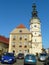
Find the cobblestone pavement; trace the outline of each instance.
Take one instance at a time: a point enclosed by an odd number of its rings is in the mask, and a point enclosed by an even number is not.
[[[16,60],[18,61],[13,64],[4,64],[0,63],[0,65],[24,65],[24,60]],[[41,62],[37,61],[37,65],[44,65],[43,62]]]

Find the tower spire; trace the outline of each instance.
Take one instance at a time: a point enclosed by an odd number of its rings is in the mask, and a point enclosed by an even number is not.
[[[32,15],[32,17],[38,17],[36,8],[36,4],[34,2],[32,8],[33,8]]]

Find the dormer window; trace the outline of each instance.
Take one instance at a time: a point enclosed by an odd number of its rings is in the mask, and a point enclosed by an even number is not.
[[[19,32],[22,32],[22,30],[19,30]]]

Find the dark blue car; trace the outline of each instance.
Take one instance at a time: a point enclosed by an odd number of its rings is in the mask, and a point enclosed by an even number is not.
[[[24,59],[24,65],[29,64],[36,65],[37,63],[36,56],[32,54],[27,54]]]
[[[16,58],[13,53],[5,53],[2,55],[1,62],[2,63],[6,63],[10,64],[15,62],[16,60]]]

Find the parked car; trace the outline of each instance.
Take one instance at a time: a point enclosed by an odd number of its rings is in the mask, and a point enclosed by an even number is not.
[[[17,57],[19,59],[24,59],[24,53],[19,53]]]
[[[38,57],[38,60],[41,61],[45,61],[47,57],[47,53],[40,53]]]
[[[31,54],[27,54],[24,59],[24,65],[26,64],[30,64],[35,65],[37,64],[37,60],[35,55]]]
[[[45,65],[49,65],[49,56],[48,56],[45,61],[44,64]]]
[[[13,53],[5,53],[2,55],[1,62],[2,63],[9,63],[10,64],[16,62],[16,58]]]

